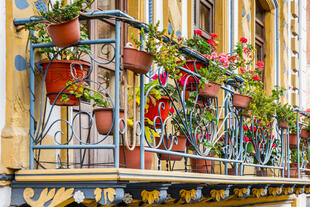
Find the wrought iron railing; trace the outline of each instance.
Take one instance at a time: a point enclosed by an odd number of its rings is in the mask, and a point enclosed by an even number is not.
[[[114,49],[114,56],[105,62],[99,61],[89,54],[90,66],[77,63],[70,64],[70,73],[73,78],[59,93],[47,95],[55,95],[49,105],[45,90],[45,80],[52,61],[48,62],[46,68],[42,71],[44,75],[41,87],[41,94],[36,94],[35,63],[35,49],[54,47],[52,43],[35,44],[30,41],[30,129],[29,133],[30,143],[29,147],[30,153],[30,169],[45,167],[40,156],[41,150],[67,150],[80,150],[80,160],[76,163],[68,162],[70,155],[67,155],[67,167],[101,166],[108,163],[89,163],[84,165],[87,155],[87,150],[113,150],[113,164],[115,168],[128,167],[126,155],[135,148],[139,149],[140,169],[145,169],[146,153],[156,153],[159,159],[158,168],[161,169],[161,160],[166,160],[168,170],[179,170],[174,167],[175,160],[184,159],[183,171],[211,173],[210,163],[219,163],[218,168],[224,167],[223,174],[229,174],[229,164],[235,175],[243,175],[245,167],[252,167],[278,170],[277,176],[290,176],[290,166],[289,157],[290,151],[289,144],[289,130],[285,131],[279,128],[276,118],[267,126],[262,127],[258,121],[247,123],[248,118],[243,115],[243,110],[234,107],[232,103],[232,95],[238,91],[235,82],[244,82],[242,78],[237,75],[221,87],[223,99],[202,97],[198,95],[198,84],[200,76],[197,72],[196,63],[208,65],[208,60],[204,57],[185,47],[179,48],[181,52],[193,58],[195,73],[183,67],[178,68],[188,75],[182,84],[177,80],[173,80],[166,76],[160,68],[154,72],[158,77],[158,83],[147,90],[143,89],[148,75],[140,75],[139,98],[139,119],[133,123],[134,133],[132,137],[128,136],[129,126],[124,116],[120,116],[121,111],[120,106],[120,89],[127,87],[122,85],[120,79],[120,72],[124,69],[121,65],[121,22],[125,22],[138,29],[147,27],[121,11],[99,11],[82,14],[79,19],[112,18],[116,19],[114,39],[104,39],[81,41],[74,46],[84,45],[101,44],[103,48],[110,44]],[[91,90],[99,91],[104,94],[112,109],[113,115],[113,123],[108,128],[104,135],[100,135],[98,139],[93,139],[93,131],[96,130],[94,113],[84,110],[79,103],[77,113],[66,119],[60,117],[55,119],[57,101],[65,94],[70,97],[70,88],[89,83]],[[95,64],[102,65],[115,62],[114,93],[110,93],[108,89],[98,82],[90,79]],[[298,157],[297,174],[299,178],[302,172],[310,171],[305,166],[304,157],[299,155],[306,152],[304,145],[300,147],[300,124],[297,118],[297,150]],[[151,88],[155,88],[165,94],[166,100],[161,99],[153,104],[155,108],[150,120],[145,119],[149,109],[145,109],[146,102],[150,104]],[[40,18],[14,19],[15,26],[26,24],[35,21],[41,21]],[[129,138],[134,140],[138,139],[141,147],[127,144]],[[185,149],[174,149],[184,139],[187,144]],[[54,139],[54,144],[45,144],[47,137],[52,134]],[[168,93],[167,87],[172,87],[176,90],[174,96]],[[87,116],[88,123],[82,123],[81,116]],[[300,113],[306,116],[310,114],[296,110],[296,116]],[[113,144],[103,143],[113,137]],[[56,167],[64,167],[61,159]],[[81,76],[77,75],[82,71],[86,72]],[[213,119],[204,118],[209,114]],[[217,154],[212,153],[213,149],[217,150]],[[188,160],[192,160],[189,168]],[[226,75],[231,75],[231,71]],[[39,100],[37,105],[35,100]],[[248,133],[251,137],[249,141]]]

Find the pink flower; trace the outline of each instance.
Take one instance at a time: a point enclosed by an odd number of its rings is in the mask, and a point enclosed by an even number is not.
[[[272,147],[273,148],[277,148],[277,147],[273,142]]]
[[[258,68],[263,68],[264,66],[264,62],[260,61],[258,61],[256,65]]]
[[[153,76],[152,77],[153,80],[157,80],[158,78],[158,74],[156,74]]]
[[[210,34],[211,38],[217,38],[219,36],[215,33],[212,33]]]
[[[195,35],[201,36],[202,35],[202,31],[200,30],[194,30],[194,34],[197,34]]]
[[[248,40],[244,37],[241,37],[240,40],[240,42],[247,43]]]
[[[164,74],[160,74],[160,80],[162,84],[165,84],[167,80],[169,75],[165,72],[162,73]],[[157,80],[158,78],[158,74],[155,74],[152,78],[153,80]]]
[[[211,54],[211,58],[214,59],[218,58],[217,53],[216,52],[212,52]]]
[[[211,56],[210,55],[206,55],[204,56],[208,59],[211,59]]]
[[[183,76],[179,79],[179,83],[183,86],[184,86],[186,78],[187,77]]]
[[[253,74],[253,70],[250,70],[250,73]]]
[[[243,68],[240,68],[240,71],[243,75],[243,73],[247,72],[247,69]]]
[[[251,50],[249,48],[245,47],[244,49],[244,53],[247,55],[250,55],[251,54]]]

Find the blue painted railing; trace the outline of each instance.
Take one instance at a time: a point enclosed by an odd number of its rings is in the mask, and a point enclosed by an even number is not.
[[[235,82],[244,82],[242,78],[237,75],[221,87],[223,98],[220,102],[217,98],[198,97],[198,81],[201,76],[196,72],[191,71],[183,67],[178,68],[187,74],[185,87],[192,77],[191,90],[196,92],[193,98],[194,107],[188,108],[187,89],[181,86],[179,80],[171,80],[162,82],[160,78],[158,84],[154,87],[166,94],[169,100],[169,105],[160,100],[156,110],[160,115],[161,109],[169,108],[169,115],[163,120],[159,114],[152,119],[153,124],[145,123],[145,106],[151,90],[145,91],[144,86],[144,75],[140,75],[140,90],[139,119],[133,125],[140,143],[140,169],[145,169],[145,152],[156,153],[159,158],[168,154],[167,163],[174,163],[172,156],[184,157],[184,170],[189,172],[188,159],[192,159],[191,163],[200,160],[205,160],[204,163],[219,162],[224,164],[224,173],[229,174],[229,164],[235,175],[243,175],[245,166],[267,169],[279,170],[281,176],[290,176],[290,164],[289,159],[290,149],[288,143],[285,150],[284,138],[289,144],[289,129],[284,137],[284,131],[278,127],[276,119],[267,127],[260,127],[259,122],[245,124],[248,119],[242,115],[242,110],[232,106],[232,95],[239,91],[235,86]],[[86,82],[92,83],[98,89],[105,92],[106,96],[113,107],[113,124],[108,133],[92,143],[91,130],[95,129],[95,122],[94,115],[79,108],[78,112],[70,119],[66,120],[62,117],[52,121],[55,110],[56,100],[47,108],[47,101],[44,82],[49,68],[45,70],[40,96],[36,95],[34,51],[38,48],[55,47],[52,43],[35,44],[30,40],[30,119],[29,169],[44,167],[40,158],[40,151],[44,150],[61,149],[59,150],[79,149],[83,155],[78,164],[83,167],[86,150],[93,150],[114,149],[114,168],[124,167],[123,162],[120,167],[120,155],[126,151],[120,151],[120,144],[129,145],[125,138],[129,128],[124,119],[120,118],[120,89],[124,88],[120,80],[121,64],[121,22],[125,22],[138,29],[143,27],[147,30],[146,25],[137,21],[123,12],[115,10],[84,13],[79,19],[116,18],[115,31],[115,39],[104,39],[81,41],[73,46],[99,44],[104,46],[113,45],[115,55],[106,62],[99,61],[89,54],[91,65],[87,75],[81,79],[74,77],[74,82],[67,86],[55,97],[60,99],[66,89],[77,83]],[[90,76],[93,71],[94,64],[104,65],[111,62],[115,63],[114,91],[113,98],[105,87],[97,82],[90,80]],[[299,178],[303,171],[309,171],[304,164],[300,165],[300,160],[304,161],[304,157],[300,157],[300,152],[305,153],[305,147],[300,146],[300,124],[297,119],[297,151],[298,157],[297,174]],[[180,50],[183,54],[191,57],[195,60],[194,64],[199,63],[208,65],[208,59],[183,46]],[[33,17],[13,20],[16,26],[41,21],[42,18]],[[180,137],[176,136],[176,132],[186,138],[187,146],[184,152],[178,151],[173,151],[173,147],[181,142]],[[79,123],[78,130],[75,129],[78,118],[85,114],[90,121],[87,127],[83,126],[84,123]],[[55,145],[42,144],[53,131],[54,135]],[[167,83],[172,84],[176,91],[176,98],[167,93]],[[214,120],[206,121],[200,118],[209,112],[214,116]],[[56,124],[65,122],[67,134]],[[113,144],[101,144],[106,140],[113,135]],[[210,151],[214,145],[219,152],[216,156]],[[310,115],[296,109],[296,115],[301,114],[309,117]],[[162,69],[155,70],[159,78],[163,75]],[[66,135],[66,143],[59,141],[61,135]],[[82,137],[81,130],[88,130],[87,136]],[[205,171],[210,173],[209,166],[203,166]],[[246,139],[246,133],[252,134],[250,140]],[[34,103],[37,98],[41,98],[40,104]],[[120,123],[124,124],[124,129],[120,131]],[[71,74],[73,74],[74,67],[71,65]],[[194,172],[197,165],[190,168]],[[126,146],[132,150],[135,146]],[[39,111],[39,118],[34,114]],[[230,71],[226,75],[230,75],[234,72]],[[159,160],[158,169],[162,165]],[[163,41],[169,41],[165,36]],[[74,164],[66,163],[69,167]],[[253,149],[249,150],[251,144]]]

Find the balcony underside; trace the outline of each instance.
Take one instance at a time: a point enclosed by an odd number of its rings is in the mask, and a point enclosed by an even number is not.
[[[164,204],[175,203],[182,204],[187,203],[208,202],[211,207],[214,201],[222,201],[223,205],[228,202],[231,207],[236,200],[240,200],[235,206],[241,206],[240,201],[244,202],[245,205],[255,201],[252,198],[259,198],[255,202],[291,202],[295,199],[293,194],[310,193],[310,180],[287,178],[240,176],[233,176],[209,174],[159,171],[128,169],[123,169],[107,168],[101,169],[96,169],[41,170],[21,170],[17,172],[15,178],[12,182],[12,197],[13,205],[22,205],[26,203],[32,206],[48,206],[52,204],[64,204],[62,206],[75,202],[82,202],[86,205],[101,204],[139,204],[146,203],[151,204],[166,203]]]

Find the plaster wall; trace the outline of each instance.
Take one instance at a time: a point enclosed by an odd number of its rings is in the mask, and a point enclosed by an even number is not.
[[[8,186],[4,186],[6,187],[1,187],[0,190],[0,207],[8,207],[10,205],[11,197],[11,188]]]

